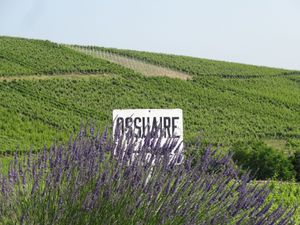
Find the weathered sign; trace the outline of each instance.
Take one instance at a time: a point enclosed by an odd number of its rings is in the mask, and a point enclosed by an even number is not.
[[[113,111],[113,117],[114,127],[113,131],[114,133],[117,127],[121,133],[125,132],[131,132],[137,140],[142,140],[146,137],[149,132],[154,131],[159,129],[164,133],[157,133],[158,135],[162,135],[162,143],[170,138],[176,138],[178,141],[178,143],[182,143],[183,139],[183,117],[181,109],[117,109]]]

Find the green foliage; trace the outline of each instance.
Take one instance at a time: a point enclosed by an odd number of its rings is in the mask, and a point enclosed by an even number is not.
[[[246,142],[248,143],[241,142],[235,143],[233,147],[234,155],[234,160],[236,160],[237,164],[243,166],[241,167],[245,169],[252,168],[252,174],[256,179],[263,180],[270,178],[277,178],[283,180],[292,180],[295,176],[292,163],[288,158],[287,155],[280,151],[273,148],[267,146],[262,142],[253,141],[255,142]]]
[[[80,123],[90,121],[101,127],[111,123],[112,110],[116,108],[182,108],[184,113],[184,134],[186,142],[195,142],[199,130],[203,130],[204,143],[222,144],[228,146],[238,141],[257,140],[265,138],[288,140],[288,146],[292,149],[297,149],[300,144],[300,129],[299,125],[300,111],[300,79],[299,72],[216,61],[180,56],[122,50],[97,48],[102,51],[107,51],[142,60],[193,74],[193,80],[185,81],[160,77],[144,77],[137,75],[132,71],[109,62],[76,52],[64,46],[45,41],[32,40],[16,38],[0,37],[0,148],[1,152],[14,152],[17,146],[18,151],[27,150],[31,147],[37,149],[55,142],[65,142],[71,134],[80,127]],[[291,165],[283,154],[267,148],[261,142],[258,146],[261,150],[255,150],[251,144],[245,147],[242,157],[251,149],[253,158],[263,165],[263,159],[267,162],[266,169],[268,177],[276,176],[282,179],[289,179],[294,176],[290,173]],[[273,185],[274,199],[279,205],[283,199],[285,205],[300,205],[299,190],[299,184],[277,183]],[[14,80],[14,77],[48,74],[66,74],[69,73],[99,73],[122,75],[115,77],[111,76],[87,77],[82,78],[53,77],[48,79]],[[295,152],[294,167],[298,171],[299,163],[298,159],[299,153]],[[257,168],[256,164],[244,158],[251,166],[253,171]],[[300,223],[300,213],[298,209],[296,223]],[[201,155],[200,151],[196,153],[188,152],[195,156]],[[7,167],[7,157],[1,162]],[[2,82],[1,77],[12,78]]]
[[[25,67],[15,62],[7,60],[8,59],[1,58],[1,55],[0,58],[0,76],[2,75],[9,76],[19,74],[19,75],[21,74],[25,75],[26,74],[33,74],[34,72],[32,69],[28,68]]]
[[[300,182],[300,148],[296,150],[291,160],[292,160],[293,165],[296,172],[296,180]]]
[[[274,203],[274,207],[281,205],[285,207],[288,206],[288,207],[295,206],[297,207],[297,210],[293,218],[295,223],[293,224],[300,224],[300,183],[288,182],[281,182],[272,180],[269,186],[271,190],[271,194],[269,196],[269,201],[273,200],[275,204]]]
[[[74,51],[62,45],[56,44],[49,41],[34,40],[28,39],[6,37],[0,36],[0,76],[24,75],[35,74],[53,74],[76,73],[105,73],[122,74],[126,73],[129,74],[134,72],[124,68],[115,64]]]
[[[186,143],[194,143],[199,130],[203,130],[203,143],[222,144],[228,147],[235,142],[256,139],[288,140],[294,150],[294,143],[298,142],[300,135],[299,119],[300,115],[300,107],[299,74],[279,76],[290,71],[198,59],[187,57],[135,52],[135,54],[161,61],[161,65],[169,66],[176,69],[174,64],[182,71],[186,71],[186,65],[190,66],[188,73],[202,75],[187,81],[162,77],[144,77],[120,66],[72,50],[64,46],[45,41],[0,37],[0,74],[5,77],[0,80],[0,151],[13,151],[19,146],[20,151],[30,148],[36,149],[50,144],[54,140],[58,142],[66,141],[69,135],[80,126],[80,122],[93,122],[102,127],[111,123],[112,110],[118,108],[182,108],[184,113],[184,134]],[[63,73],[72,72],[77,73],[105,73],[122,74],[117,76],[84,76],[79,77],[55,76],[49,76],[45,79],[26,78],[19,75]],[[119,54],[123,54],[121,50],[116,50]],[[93,51],[98,49],[93,47]]]
[[[281,92],[282,96],[275,96],[270,92],[262,93],[275,81],[261,80],[262,85],[255,85],[256,81],[241,82],[239,87],[236,81],[226,81],[216,78],[188,81],[159,77],[150,77],[132,76],[128,77],[124,75],[117,77],[102,77],[68,78],[57,78],[41,80],[23,80],[0,82],[0,145],[2,150],[13,149],[19,145],[23,148],[28,148],[32,145],[36,147],[42,147],[45,142],[50,144],[55,139],[67,140],[65,133],[71,133],[80,126],[80,121],[93,121],[100,125],[106,125],[110,123],[112,118],[112,110],[118,108],[182,108],[184,113],[185,138],[187,142],[193,141],[198,135],[198,131],[202,129],[205,143],[229,145],[239,140],[268,137],[295,138],[300,134],[298,122],[300,107],[296,99],[297,92],[293,93],[296,89],[291,82],[281,78],[276,78],[278,85],[277,92]],[[247,86],[252,88],[248,91],[242,88]],[[283,98],[290,95],[294,98]]]

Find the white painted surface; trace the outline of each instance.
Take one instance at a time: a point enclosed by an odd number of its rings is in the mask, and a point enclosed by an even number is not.
[[[114,123],[113,130],[114,133],[118,124],[122,131],[126,132],[131,129],[133,130],[133,133],[138,140],[142,142],[146,134],[153,129],[153,127],[161,125],[164,132],[164,136],[161,143],[163,143],[169,138],[178,138],[178,144],[183,142],[183,114],[181,109],[117,109],[113,111],[113,121]],[[180,148],[182,149],[182,144]]]

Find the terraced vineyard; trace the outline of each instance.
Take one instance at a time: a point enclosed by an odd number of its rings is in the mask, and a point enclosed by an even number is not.
[[[184,110],[186,133],[187,140],[193,140],[197,135],[199,130],[204,129],[207,142],[229,144],[239,140],[255,138],[290,139],[299,139],[299,126],[298,128],[300,104],[297,100],[297,86],[290,81],[283,78],[275,78],[271,80],[261,80],[261,85],[254,85],[259,81],[254,80],[238,81],[206,80],[199,82],[184,82],[167,78],[156,78],[137,77],[129,79],[123,76],[119,77],[107,77],[59,78],[36,80],[23,80],[0,82],[0,114],[1,128],[0,142],[4,149],[13,149],[18,145],[29,147],[29,145],[42,146],[46,140],[49,144],[53,138],[58,136],[65,140],[59,133],[70,132],[79,127],[81,122],[92,120],[103,125],[110,123],[112,110],[116,108],[171,108],[178,107]],[[280,84],[277,90],[286,94],[286,98],[267,92],[265,87],[272,86],[272,81]],[[242,91],[238,85],[244,85],[249,88]],[[250,87],[255,86],[255,90]]]
[[[239,78],[237,77],[245,78],[250,77],[273,76],[278,76],[295,74],[299,74],[299,71],[293,71],[289,70],[272,68],[260,66],[249,65],[212,60],[196,58],[192,57],[162,54],[129,50],[125,50],[109,48],[98,47],[92,46],[73,46],[81,49],[81,51],[96,51],[105,52],[109,54],[115,54],[128,57],[131,59],[135,59],[143,61],[149,63],[183,72],[191,75],[204,76],[232,77]]]
[[[122,74],[126,73],[129,74],[134,72],[104,60],[94,58],[71,50],[67,47],[46,41],[24,39],[20,38],[2,37],[0,35],[0,77],[40,74],[58,74],[81,73],[89,74],[94,73],[102,74],[105,73]]]
[[[293,71],[198,59],[187,57],[92,47],[80,47],[80,52],[46,41],[0,37],[0,57],[5,63],[1,64],[0,68],[8,68],[1,71],[0,88],[0,144],[2,150],[14,150],[17,145],[24,149],[29,147],[38,148],[55,139],[62,141],[68,139],[66,133],[70,133],[79,128],[80,124],[85,121],[92,121],[103,126],[111,123],[111,113],[114,108],[182,108],[184,112],[186,142],[192,142],[196,138],[199,130],[204,130],[205,141],[215,144],[222,144],[229,147],[233,143],[239,140],[259,139],[292,141],[298,143],[300,134],[299,122],[300,114],[300,107],[299,76]],[[159,75],[160,71],[169,71],[176,72],[179,66],[183,72],[178,71],[178,75],[190,73],[193,78],[186,81],[164,77],[144,77],[141,73],[145,71],[152,71],[153,66],[162,70],[156,70],[155,75]],[[126,62],[127,68],[117,65],[124,63],[124,56],[131,56]],[[119,60],[118,64],[106,61]],[[95,58],[90,55],[92,49],[92,54],[100,56]],[[77,74],[95,74],[91,76]],[[89,55],[83,54],[82,51],[88,52]],[[51,77],[46,75],[57,74]],[[111,56],[106,52],[112,52]],[[137,68],[142,65],[142,69]],[[72,74],[67,76],[63,74]]]
[[[142,60],[132,58],[111,52],[107,51],[103,51],[97,48],[87,48],[80,46],[71,46],[71,49],[73,49],[86,54],[94,56],[98,58],[104,59],[109,61],[123,66],[138,72],[146,76],[166,76],[172,78],[177,78],[185,80],[191,78],[191,76],[185,72],[181,72],[177,70],[155,64],[152,64]]]

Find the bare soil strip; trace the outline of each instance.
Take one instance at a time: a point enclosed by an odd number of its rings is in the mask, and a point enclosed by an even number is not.
[[[83,48],[71,47],[72,49],[103,59],[120,65],[138,72],[146,76],[166,76],[172,78],[178,78],[183,80],[192,79],[192,76],[186,73],[182,72],[169,68],[153,64],[148,63],[141,60],[131,58],[108,52],[97,50],[91,50]]]

